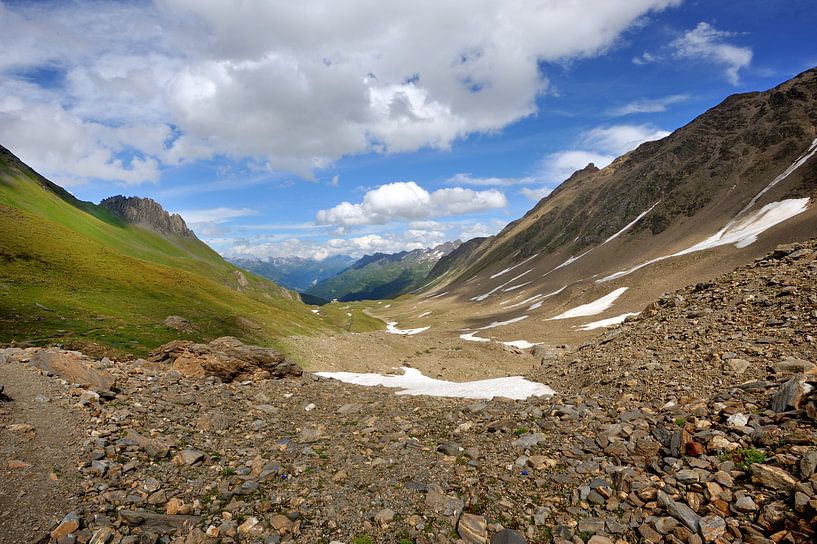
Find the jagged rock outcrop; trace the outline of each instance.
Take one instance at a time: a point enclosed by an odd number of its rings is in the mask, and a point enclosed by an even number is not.
[[[189,229],[182,217],[177,214],[171,214],[164,210],[161,205],[149,198],[129,197],[118,195],[104,199],[100,202],[100,206],[106,209],[125,222],[135,224],[155,231],[165,235],[175,235],[185,237],[195,237],[193,231]]]
[[[207,344],[199,344],[188,341],[176,340],[159,347],[151,353],[151,361],[170,364],[174,370],[187,377],[199,377],[214,376],[226,381],[253,379],[280,378],[288,376],[300,376],[303,372],[299,366],[274,349],[245,345],[235,337],[221,337]]]

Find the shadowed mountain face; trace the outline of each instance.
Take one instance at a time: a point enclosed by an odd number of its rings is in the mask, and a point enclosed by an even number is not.
[[[459,247],[460,241],[442,244],[433,248],[401,252],[393,254],[378,253],[363,257],[344,270],[308,289],[305,293],[327,300],[337,299],[341,301],[374,300],[395,297],[426,284],[426,277],[438,261]]]
[[[812,69],[770,90],[732,96],[662,140],[645,143],[601,170],[592,165],[578,171],[518,220],[493,237],[469,241],[436,264],[429,277],[430,284],[421,295],[422,313],[416,301],[401,302],[382,314],[383,318],[399,322],[400,328],[443,327],[450,335],[483,329],[475,335],[504,341],[529,340],[550,343],[568,342],[621,321],[628,314],[636,315],[649,302],[670,291],[715,277],[766,253],[776,245],[817,236],[817,208],[813,205],[817,190],[817,69]]]

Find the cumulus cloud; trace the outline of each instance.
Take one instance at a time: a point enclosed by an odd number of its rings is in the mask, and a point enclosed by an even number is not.
[[[346,227],[383,224],[395,221],[414,221],[472,213],[506,207],[507,201],[505,195],[496,190],[476,191],[460,187],[440,189],[430,192],[411,181],[389,183],[367,192],[360,203],[343,202],[330,209],[321,210],[317,213],[316,220],[318,224]]]
[[[641,125],[616,125],[596,127],[582,133],[576,141],[576,149],[558,151],[549,154],[538,161],[536,178],[544,185],[538,187],[524,188],[519,192],[531,200],[537,201],[549,194],[552,189],[565,180],[576,171],[592,163],[599,168],[603,168],[610,164],[615,158],[637,147],[645,142],[662,138],[670,134],[668,131],[662,130],[650,124]]]
[[[52,105],[49,115],[59,128],[72,125],[80,137],[80,152],[48,155],[47,149],[61,144],[58,130],[44,131],[38,148],[28,143],[26,134],[4,134],[4,142],[39,169],[75,177],[99,177],[132,184],[156,179],[161,165],[175,165],[219,155],[259,160],[268,169],[296,172],[306,177],[343,156],[372,152],[385,153],[431,148],[444,149],[468,134],[493,132],[536,112],[536,100],[549,86],[541,64],[599,55],[646,14],[680,4],[680,0],[634,0],[621,4],[604,0],[473,2],[464,11],[460,3],[425,0],[407,3],[364,0],[340,3],[326,0],[303,4],[286,1],[248,0],[237,4],[211,0],[156,0],[153,4],[24,2],[6,5],[0,13],[0,96],[20,103],[10,118],[27,122],[19,112]],[[10,85],[26,81],[57,88],[57,94],[23,92]],[[107,144],[98,125],[122,130],[115,145]],[[133,131],[145,125],[164,137]],[[88,156],[93,166],[77,167]]]
[[[656,113],[666,111],[669,106],[678,103],[683,102],[689,99],[689,95],[685,94],[676,94],[654,99],[640,99],[612,109],[608,113],[608,115],[616,117],[642,113]]]
[[[750,64],[753,56],[751,48],[732,45],[726,42],[727,38],[734,37],[736,33],[722,31],[705,22],[700,22],[695,28],[685,33],[670,44],[677,58],[709,61],[723,67],[725,76],[730,83],[737,85],[739,81],[738,72]]]

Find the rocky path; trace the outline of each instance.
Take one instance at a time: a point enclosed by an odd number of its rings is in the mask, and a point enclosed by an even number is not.
[[[9,544],[37,541],[44,537],[46,542],[51,528],[78,504],[76,490],[79,480],[76,463],[87,424],[85,414],[70,406],[77,400],[67,395],[63,387],[53,379],[42,376],[20,365],[0,363],[0,381],[8,398],[0,402],[0,500],[0,543]]]

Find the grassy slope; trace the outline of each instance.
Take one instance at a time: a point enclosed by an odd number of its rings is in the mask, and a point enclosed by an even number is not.
[[[306,293],[329,300],[336,298],[341,301],[382,299],[395,297],[423,284],[426,276],[433,266],[435,262],[396,261],[392,262],[381,260],[368,264],[361,268],[349,268],[338,274],[319,283],[306,291]]]
[[[256,275],[244,273],[250,285],[239,291],[234,267],[193,237],[168,239],[136,226],[124,224],[103,209],[87,203],[70,202],[44,187],[36,174],[0,155],[0,341],[57,342],[86,347],[94,344],[139,354],[178,336],[201,340],[228,334],[262,344],[275,344],[276,336],[345,330],[370,330],[382,327],[382,323],[355,311],[350,319],[345,312],[323,312],[319,318],[287,291]],[[167,315],[181,315],[191,320],[200,330],[184,335],[167,329],[161,324]],[[239,320],[240,315],[256,324],[257,328]]]

